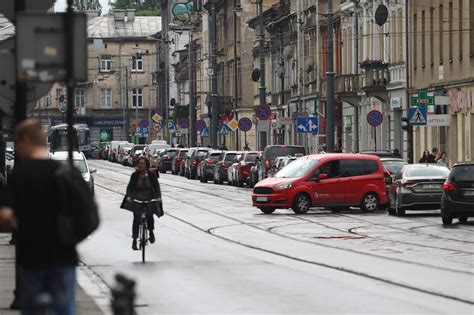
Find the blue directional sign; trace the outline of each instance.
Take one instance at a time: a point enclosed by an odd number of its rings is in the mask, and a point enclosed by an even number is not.
[[[229,127],[227,125],[223,124],[220,128],[218,132],[218,134],[224,135],[225,133],[225,135],[229,133]]]
[[[168,124],[168,129],[173,130],[175,129],[175,125],[173,121],[169,121]]]
[[[149,132],[149,128],[148,127],[144,127],[142,128],[143,134],[144,136],[148,136]]]
[[[297,132],[300,133],[318,133],[319,129],[318,117],[301,117],[296,119],[297,126]]]
[[[417,107],[415,108],[409,108],[408,112],[409,124],[412,125],[419,126],[423,126],[427,125],[427,107]]]
[[[200,133],[200,136],[203,137],[209,137],[209,129],[207,128],[203,128]]]
[[[141,135],[143,131],[141,126],[137,126],[136,129],[136,133],[137,135]]]

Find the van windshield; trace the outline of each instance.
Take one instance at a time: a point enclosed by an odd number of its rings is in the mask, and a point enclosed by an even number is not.
[[[275,178],[298,178],[306,175],[313,170],[315,166],[319,163],[319,160],[305,159],[296,160],[282,169],[277,173],[276,172]]]

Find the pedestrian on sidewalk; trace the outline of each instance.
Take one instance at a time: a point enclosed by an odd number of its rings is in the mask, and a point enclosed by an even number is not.
[[[140,204],[132,201],[135,199],[141,201],[148,201],[154,199],[158,199],[158,204],[161,199],[161,192],[159,183],[156,174],[149,170],[150,164],[149,159],[143,156],[137,160],[137,169],[131,176],[128,185],[125,199],[132,204],[133,217],[132,232],[133,241],[132,242],[132,250],[138,250],[137,241],[139,231],[140,217],[141,213]],[[157,212],[157,203],[149,203],[148,206],[146,215],[147,221],[147,225],[149,232],[149,240],[152,245],[155,241],[154,231],[154,221],[153,214]]]
[[[430,154],[431,160],[432,160],[434,161],[429,163],[436,163],[439,158],[441,157],[439,149],[436,147],[435,147],[432,149],[432,153]]]
[[[438,159],[437,164],[449,168],[449,162],[448,157],[446,152],[442,152],[440,156],[440,159]]]
[[[11,217],[12,209],[17,223],[17,232],[16,257],[19,270],[19,297],[22,314],[37,314],[37,298],[43,294],[48,294],[51,299],[50,307],[53,314],[75,314],[75,290],[76,280],[75,267],[78,261],[75,243],[64,243],[65,227],[59,225],[61,214],[72,209],[65,209],[61,196],[57,173],[63,166],[59,162],[49,159],[49,154],[46,143],[46,137],[40,124],[31,120],[25,120],[16,127],[14,133],[16,155],[18,159],[8,183],[8,190],[6,206],[2,208],[3,218]],[[92,193],[84,195],[81,190],[71,189],[71,193],[81,198],[87,198],[97,211],[92,199]],[[77,181],[87,186],[79,172],[72,171],[67,174],[69,179]],[[68,229],[70,237],[76,236],[75,231]],[[71,222],[75,229],[77,221],[73,219]]]
[[[425,149],[421,158],[420,158],[418,163],[436,163],[435,159],[433,157],[428,149]]]

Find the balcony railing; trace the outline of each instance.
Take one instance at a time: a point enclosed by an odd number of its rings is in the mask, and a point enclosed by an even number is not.
[[[371,64],[366,66],[365,67],[365,81],[363,85],[363,90],[374,90],[379,91],[386,90],[386,86],[390,83],[390,73],[388,68],[388,64]]]
[[[341,75],[337,75],[335,79],[335,93],[341,95],[356,95],[360,92],[361,80],[361,76],[358,74],[345,74]]]

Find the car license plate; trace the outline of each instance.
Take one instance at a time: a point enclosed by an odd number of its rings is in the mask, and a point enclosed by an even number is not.
[[[441,187],[441,185],[439,184],[424,184],[423,187],[425,189],[440,189]]]
[[[256,197],[256,201],[259,202],[266,202],[268,201],[268,197]]]
[[[465,191],[464,194],[466,196],[474,196],[474,191]]]

